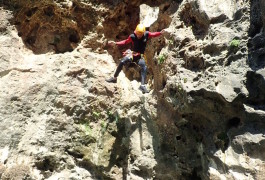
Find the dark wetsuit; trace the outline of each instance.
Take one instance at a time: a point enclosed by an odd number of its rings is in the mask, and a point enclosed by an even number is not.
[[[152,32],[146,31],[143,36],[139,39],[137,37],[135,33],[131,34],[127,39],[122,41],[116,42],[117,45],[124,45],[130,43],[134,44],[133,45],[132,50],[133,51],[140,54],[136,56],[133,56],[133,61],[137,63],[141,68],[141,84],[144,85],[145,83],[145,79],[147,71],[147,69],[143,55],[145,51],[147,42],[149,38],[160,36],[162,34],[159,32]],[[121,60],[121,61],[115,72],[114,77],[118,77],[119,73],[121,72],[122,68],[126,63],[130,63],[132,60],[131,58],[125,57]]]

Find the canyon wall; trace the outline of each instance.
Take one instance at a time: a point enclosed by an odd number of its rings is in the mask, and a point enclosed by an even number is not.
[[[127,1],[115,0],[75,0],[23,1],[0,1],[0,143],[0,179],[7,179],[143,179],[260,179],[264,178],[265,114],[265,72],[264,68],[265,40],[265,3],[260,0],[246,1],[211,0],[207,1],[199,0],[146,1],[138,0]],[[113,47],[106,45],[109,40],[119,41],[125,39],[132,33],[142,17],[139,16],[141,3],[159,9],[157,20],[148,27],[149,31],[167,30],[163,35],[149,40],[146,51],[148,68],[147,85],[151,92],[143,95],[139,89],[140,83],[140,68],[136,65],[125,67],[121,73],[116,84],[104,82],[106,78],[112,76],[122,56],[122,52],[131,46]]]

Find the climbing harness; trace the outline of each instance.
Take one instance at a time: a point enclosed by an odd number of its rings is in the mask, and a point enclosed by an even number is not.
[[[133,57],[138,56],[140,55],[142,59],[143,58],[146,62],[146,56],[143,54],[136,52],[132,51],[131,49],[127,49],[127,50],[123,52],[123,56],[126,57],[131,58],[129,59],[133,60]]]

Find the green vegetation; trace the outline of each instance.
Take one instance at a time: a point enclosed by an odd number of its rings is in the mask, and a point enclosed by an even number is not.
[[[88,123],[83,123],[85,124],[81,124],[81,127],[85,134],[86,135],[92,135],[93,133],[91,128]]]
[[[117,112],[112,110],[111,109],[103,111],[100,109],[92,108],[91,112],[88,115],[85,119],[80,120],[80,122],[79,127],[82,132],[83,136],[84,134],[84,139],[88,140],[89,142],[95,139],[95,134],[98,134],[99,132],[102,134],[104,134],[107,130],[114,131],[115,131],[115,127],[116,129],[115,123],[118,124],[120,118]]]
[[[184,83],[187,83],[187,78],[182,79],[184,80]]]
[[[99,118],[100,117],[100,113],[99,113],[95,111],[93,111],[93,114],[94,118]]]
[[[178,99],[180,98],[184,100],[185,96],[186,98],[186,93],[184,89],[182,84],[181,83],[177,83],[176,86],[176,91],[177,89],[176,93],[175,98],[179,98]]]
[[[173,40],[169,40],[168,43],[169,45],[173,45]]]
[[[184,91],[182,85],[180,84],[177,85],[178,92],[180,92]]]
[[[109,120],[110,121],[114,121],[115,119],[115,118],[114,114],[110,111],[108,109],[107,113],[107,117]]]
[[[119,121],[119,117],[116,113],[115,116],[113,112],[112,114],[112,112],[108,110],[107,112],[107,116],[109,117],[107,117],[110,122],[116,121],[115,122],[117,123]]]
[[[164,62],[168,57],[168,55],[167,54],[163,54],[161,55],[160,55],[158,59],[158,63],[159,65],[163,63],[164,63]]]
[[[222,132],[218,134],[217,137],[217,141],[215,142],[216,146],[217,147],[221,149],[223,153],[224,152],[226,152],[224,151],[228,148],[229,140],[229,139],[226,132]]]
[[[105,130],[105,129],[107,125],[105,121],[103,119],[103,122],[102,120],[100,124],[102,129]]]
[[[240,40],[236,39],[233,39],[230,43],[230,48],[238,48],[240,44]]]

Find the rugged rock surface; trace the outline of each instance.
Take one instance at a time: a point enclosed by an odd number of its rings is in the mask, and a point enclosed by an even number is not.
[[[265,164],[264,148],[265,92],[264,47],[265,31],[265,4],[262,0],[214,1],[193,0],[155,1],[143,1],[139,0],[127,1],[68,1],[20,1],[0,1],[0,108],[0,179],[166,179],[263,179]],[[142,94],[139,90],[139,67],[124,69],[119,78],[117,84],[107,84],[104,79],[112,75],[121,56],[121,51],[129,47],[119,48],[112,48],[105,45],[108,40],[122,40],[130,34],[140,19],[140,7],[143,3],[159,9],[158,19],[149,27],[149,31],[159,31],[166,28],[168,32],[163,36],[150,40],[146,52],[148,67],[148,86],[153,90],[148,94]]]

